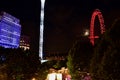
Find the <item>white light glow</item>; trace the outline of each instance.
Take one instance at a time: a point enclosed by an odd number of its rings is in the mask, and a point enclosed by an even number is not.
[[[43,57],[43,38],[44,26],[44,10],[45,0],[41,0],[41,10],[40,14],[41,12],[40,17],[40,33],[39,46],[39,56],[41,59],[42,61]]]
[[[89,34],[89,30],[85,30],[84,35],[84,36],[88,36]]]

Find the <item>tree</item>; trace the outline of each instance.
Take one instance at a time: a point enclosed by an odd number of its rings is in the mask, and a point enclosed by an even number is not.
[[[101,72],[105,71],[104,72],[105,77],[102,78],[105,80],[119,80],[120,78],[120,73],[119,75],[120,69],[119,70],[120,64],[120,60],[119,62],[120,56],[120,38],[117,36],[120,36],[120,31],[119,33],[120,27],[120,19],[116,19],[115,21],[108,32],[107,33],[109,37],[110,35],[111,41],[111,46],[108,46],[108,48],[104,54],[104,56],[103,56],[100,69],[103,69],[98,71]],[[109,65],[109,69],[108,67]]]
[[[76,74],[78,74],[76,70],[75,71],[75,66],[73,58],[73,55],[74,57],[73,53],[75,49],[76,48],[74,48],[70,50],[68,56],[67,60],[68,58],[67,66],[73,79],[76,78]]]
[[[81,37],[79,41],[78,39],[68,53],[68,57],[67,60],[68,58],[67,66],[70,71],[71,74],[73,78],[76,78],[80,76],[79,73],[78,69],[79,69],[80,67],[81,71],[86,71],[87,72],[89,68],[89,64],[92,56],[93,51],[93,47],[91,43],[90,43],[88,38],[84,37],[82,37],[82,39]]]
[[[37,71],[40,66],[40,64],[41,64],[39,60],[39,56],[36,54],[29,51],[29,53],[27,50],[27,52],[19,48],[17,49],[5,49],[7,50],[3,52],[7,53],[6,56],[7,54],[6,59],[6,63],[5,63],[7,66],[7,73],[9,80],[13,80],[13,78],[15,79],[19,79],[18,80],[24,77],[25,78],[31,78]]]
[[[94,53],[94,55],[91,61],[91,72],[93,75],[93,80],[119,80],[120,78],[120,73],[119,75],[120,69],[119,70],[120,64],[120,60],[119,62],[120,54],[120,38],[117,36],[120,36],[120,31],[119,33],[120,27],[120,19],[119,19],[115,20],[115,21],[111,27],[112,28],[110,28],[103,34],[99,40],[97,45],[96,46]]]

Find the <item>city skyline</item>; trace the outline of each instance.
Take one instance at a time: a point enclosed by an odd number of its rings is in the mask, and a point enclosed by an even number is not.
[[[107,28],[109,28],[114,20],[119,17],[120,12],[120,8],[119,3],[117,0],[101,0],[103,1],[95,0],[46,0],[45,9],[45,20],[44,25],[45,23],[44,38],[44,51],[57,52],[65,52],[69,50],[70,49],[77,38],[80,37],[85,29],[89,29],[90,25],[90,22],[93,11],[98,8],[102,12],[104,19],[106,27]],[[20,19],[22,27],[22,33],[31,37],[31,44],[33,51],[39,51],[39,35],[40,9],[40,1],[38,0],[33,0],[35,1],[29,0],[31,1],[25,0],[11,0],[13,1],[6,0],[2,0],[0,4],[0,11],[5,11],[11,14]]]

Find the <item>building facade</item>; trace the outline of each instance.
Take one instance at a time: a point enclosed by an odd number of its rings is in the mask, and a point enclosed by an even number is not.
[[[25,50],[29,50],[30,48],[30,38],[28,36],[22,35],[20,39],[20,43],[19,47]]]
[[[20,39],[21,29],[20,20],[13,16],[5,12],[1,12],[0,15],[0,46],[7,48],[18,48],[19,46]]]

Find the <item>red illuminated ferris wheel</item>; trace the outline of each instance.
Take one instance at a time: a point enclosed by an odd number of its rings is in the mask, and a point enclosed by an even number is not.
[[[90,29],[90,34],[89,39],[90,37],[90,42],[91,42],[93,46],[94,44],[95,38],[99,38],[99,36],[95,36],[94,33],[94,27],[95,19],[98,15],[98,18],[100,23],[100,27],[101,33],[102,35],[105,31],[104,19],[102,15],[102,14],[99,9],[95,9],[93,13],[91,18]]]

